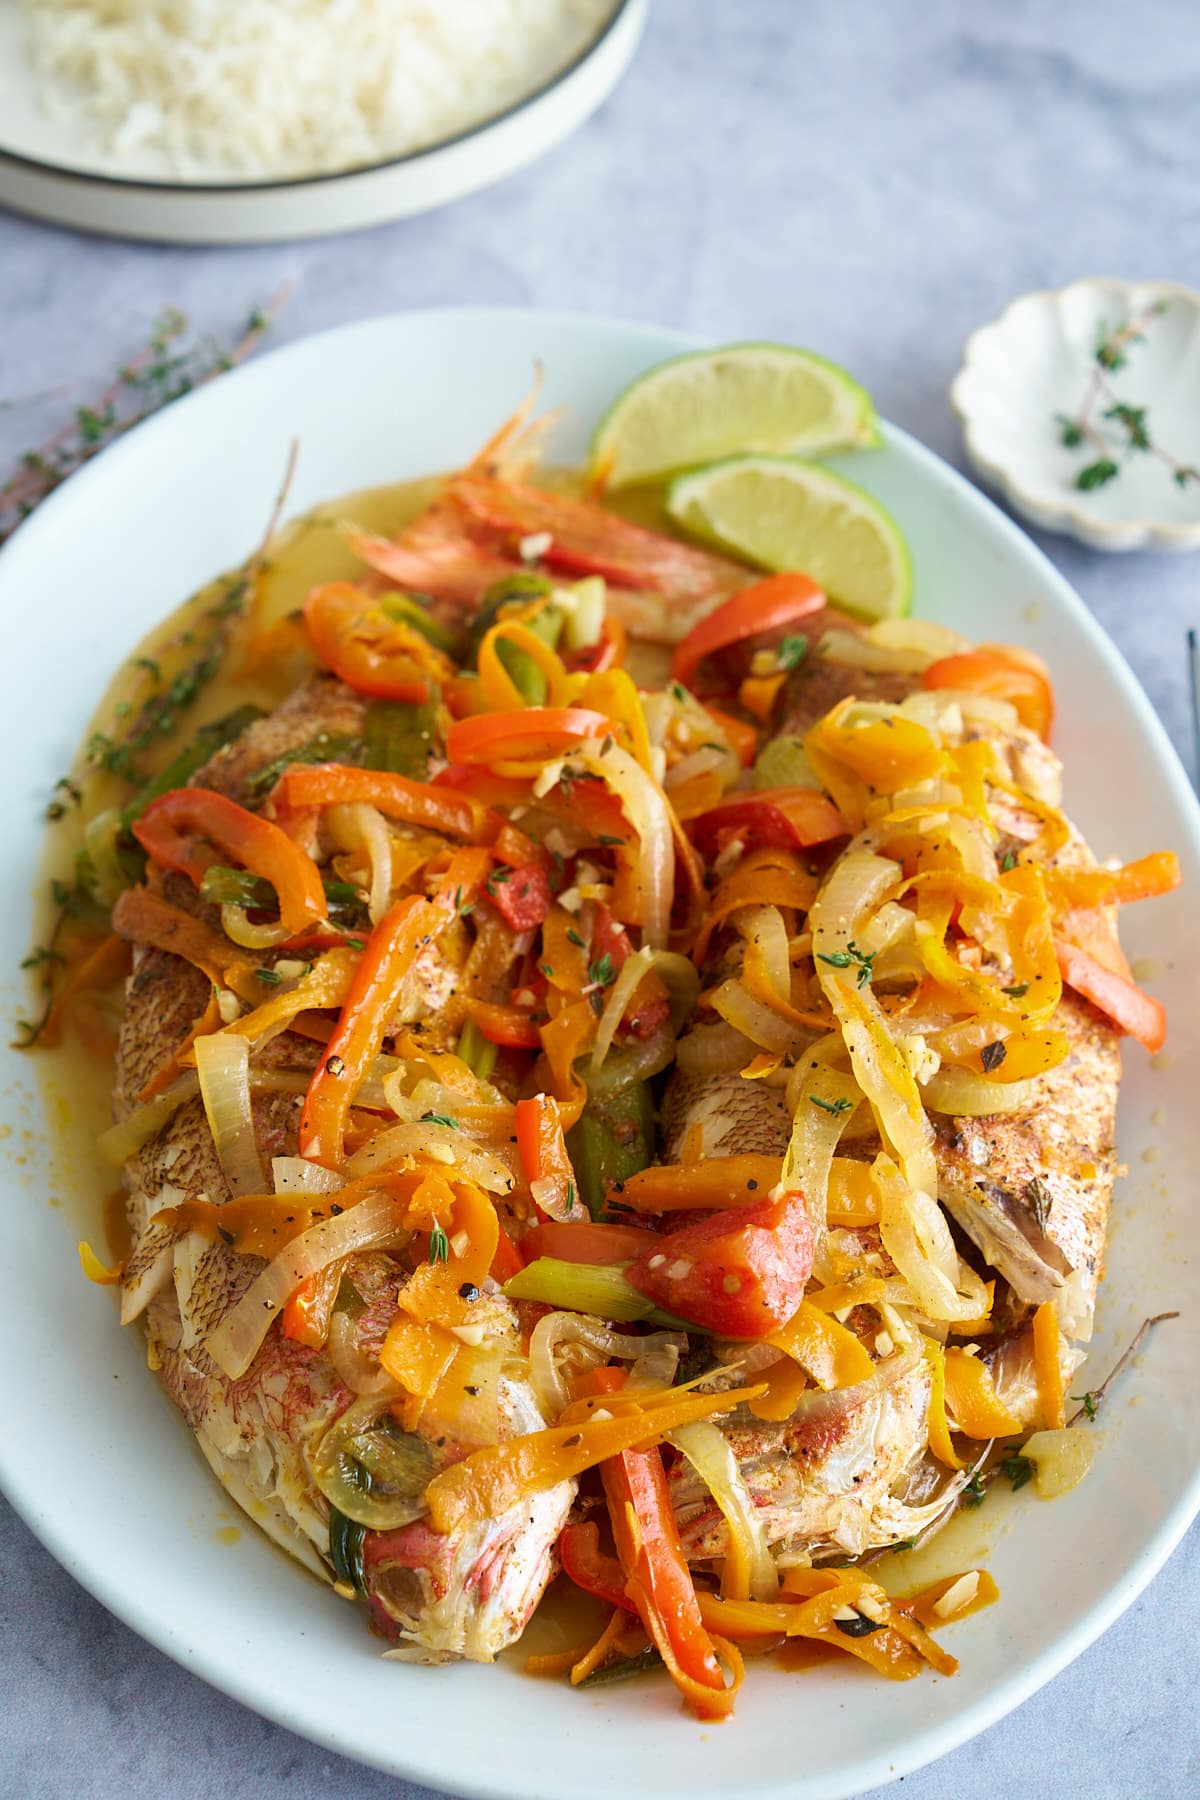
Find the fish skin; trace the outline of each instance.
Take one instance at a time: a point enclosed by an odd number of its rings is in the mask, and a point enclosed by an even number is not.
[[[148,1358],[227,1492],[281,1547],[327,1583],[335,1579],[329,1560],[329,1507],[310,1477],[310,1457],[323,1434],[357,1397],[339,1377],[326,1353],[294,1342],[273,1328],[246,1375],[232,1382],[214,1364],[203,1341],[264,1265],[198,1233],[180,1233],[151,1223],[154,1213],[187,1199],[206,1199],[219,1206],[231,1198],[199,1098],[188,1102],[125,1166],[132,1247],[123,1278],[123,1318],[145,1317]],[[564,1482],[516,1516],[490,1522],[477,1539],[450,1542],[425,1529],[427,1562],[443,1567],[446,1580],[407,1616],[392,1617],[368,1594],[377,1622],[422,1660],[490,1659],[522,1629],[553,1572],[555,1544],[577,1488]],[[205,976],[168,952],[137,946],[117,1053],[113,1099],[115,1117],[124,1118],[136,1107],[138,1094],[203,1012],[211,990]],[[256,769],[307,745],[319,731],[361,732],[362,699],[329,677],[317,677],[216,755],[194,780],[244,802]],[[346,1273],[369,1303],[355,1325],[361,1351],[376,1357],[408,1271],[394,1257],[372,1252],[350,1258]],[[253,1098],[256,1135],[263,1158],[296,1154],[301,1093],[265,1093]],[[317,1044],[287,1031],[255,1051],[255,1062],[308,1077],[320,1054]],[[501,1430],[535,1430],[543,1421],[522,1368],[502,1381]],[[183,877],[167,876],[164,886],[171,902],[217,921]],[[497,1293],[488,1297],[515,1332],[516,1311]]]
[[[856,1556],[916,1534],[944,1506],[955,1483],[924,1468],[930,1376],[925,1358],[912,1351],[891,1356],[867,1383],[826,1393],[814,1390],[804,1393],[790,1418],[777,1424],[757,1420],[744,1409],[719,1424],[736,1457],[772,1550],[783,1562],[836,1553]],[[682,1456],[669,1471],[668,1483],[688,1562],[707,1563],[725,1555],[728,1530],[705,1485]],[[920,1501],[915,1507],[906,1496],[918,1489]]]

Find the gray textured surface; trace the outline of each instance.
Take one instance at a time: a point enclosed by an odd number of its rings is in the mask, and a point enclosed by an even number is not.
[[[59,417],[68,400],[91,400],[168,301],[224,336],[285,277],[298,283],[277,341],[378,310],[463,301],[536,304],[649,318],[719,337],[776,336],[811,343],[854,368],[886,413],[954,462],[962,458],[944,397],[965,334],[1019,292],[1094,272],[1200,283],[1200,231],[1193,149],[1200,80],[1200,43],[1192,0],[1150,0],[1138,7],[1019,0],[992,10],[935,0],[655,0],[649,33],[629,78],[599,116],[548,162],[442,214],[319,245],[225,252],[157,249],[91,241],[0,214],[0,396],[61,388],[60,398],[0,418],[0,468]],[[36,1800],[120,1794],[311,1798],[335,1790],[365,1797],[419,1793],[342,1761],[250,1715],[141,1643],[79,1590],[0,1502],[0,1793]],[[1139,1603],[1069,1671],[995,1729],[902,1785],[923,1800],[1009,1795],[1178,1796],[1200,1791],[1197,1707],[1200,1537],[1195,1530]],[[1183,632],[1200,619],[1196,559],[1105,558],[1058,537],[1042,543],[1121,645],[1187,760]],[[47,1479],[87,1481],[61,1444],[47,1458]]]

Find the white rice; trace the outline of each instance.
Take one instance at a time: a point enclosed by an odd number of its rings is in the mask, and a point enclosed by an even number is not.
[[[421,149],[493,116],[540,87],[588,47],[614,10],[616,0],[27,0],[37,69],[47,79],[46,104],[59,115],[83,111],[110,157],[152,157],[185,179],[284,177],[337,170]]]

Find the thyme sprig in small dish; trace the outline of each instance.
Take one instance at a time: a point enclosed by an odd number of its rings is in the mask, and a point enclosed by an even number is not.
[[[1200,292],[1169,282],[1132,283],[1100,278],[1080,280],[1060,290],[1023,295],[969,339],[949,399],[961,423],[969,462],[1027,518],[1043,528],[1068,532],[1096,549],[1200,549],[1200,383],[1196,375],[1200,337]]]

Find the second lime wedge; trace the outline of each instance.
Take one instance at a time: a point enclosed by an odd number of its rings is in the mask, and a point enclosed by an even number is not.
[[[873,446],[878,440],[870,396],[844,369],[809,350],[766,342],[737,344],[671,359],[639,377],[622,392],[599,423],[591,444],[590,461],[593,472],[610,488],[657,480],[683,469],[746,452],[816,455],[836,449]]]
[[[769,570],[803,570],[824,589],[830,600],[862,618],[871,619],[907,614],[911,597],[911,564],[904,538],[888,511],[862,488],[820,465],[794,457],[738,456],[680,475],[668,489],[667,512],[688,531]]]

